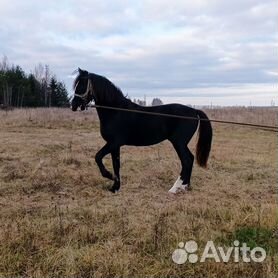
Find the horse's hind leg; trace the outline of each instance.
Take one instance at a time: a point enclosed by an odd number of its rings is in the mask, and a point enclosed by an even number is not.
[[[108,144],[106,144],[102,149],[98,151],[95,157],[95,160],[103,177],[107,178],[111,180],[114,180],[114,178],[112,174],[106,169],[102,161],[102,160],[107,154],[111,153],[111,146]]]
[[[187,173],[183,182],[183,184],[188,184],[188,187],[190,187],[190,183],[192,172],[194,160],[194,156],[189,149],[187,145],[185,148],[186,153],[188,160],[187,158],[188,163],[186,167],[187,167],[186,169]]]
[[[113,193],[117,192],[120,188],[120,147],[117,147],[111,152],[112,160],[113,167],[115,176],[114,179],[114,183],[110,191],[114,192]]]
[[[174,193],[176,193],[178,189],[187,189],[190,185],[190,181],[192,170],[194,160],[194,156],[193,155],[185,144],[184,142],[172,142],[173,145],[181,161],[182,169],[180,175],[180,176],[173,186],[169,191],[169,192]]]

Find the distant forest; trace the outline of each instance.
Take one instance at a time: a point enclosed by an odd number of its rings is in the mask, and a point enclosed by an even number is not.
[[[10,65],[6,56],[5,55],[0,63],[0,108],[3,107],[69,107],[69,100],[65,84],[57,79],[55,75],[51,72],[48,65],[38,64],[32,73],[26,74],[20,66],[16,65]]]

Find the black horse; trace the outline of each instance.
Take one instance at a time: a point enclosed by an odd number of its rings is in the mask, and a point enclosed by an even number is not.
[[[212,137],[212,128],[205,113],[199,110],[179,104],[170,104],[151,107],[144,107],[136,104],[123,95],[122,91],[110,81],[104,77],[84,70],[78,69],[79,73],[74,82],[74,97],[72,101],[72,110],[76,111],[80,106],[82,110],[92,100],[98,105],[158,113],[169,114],[196,118],[196,120],[188,119],[181,119],[133,112],[113,110],[104,108],[97,108],[97,112],[100,120],[100,131],[102,136],[106,143],[102,149],[96,153],[95,160],[101,172],[102,176],[114,181],[111,191],[116,193],[120,188],[120,147],[124,145],[145,146],[156,144],[161,142],[167,139],[172,143],[181,161],[182,167],[180,176],[169,192],[175,193],[179,189],[185,189],[189,187],[194,158],[187,145],[196,131],[199,123],[199,137],[196,150],[197,163],[202,167],[206,167],[211,147]],[[114,173],[113,176],[105,167],[102,160],[107,154],[111,154]],[[204,121],[199,121],[199,119],[207,119]]]

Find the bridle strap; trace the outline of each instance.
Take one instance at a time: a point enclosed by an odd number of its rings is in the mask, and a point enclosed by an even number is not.
[[[83,95],[75,93],[74,94],[74,96],[80,97],[80,98],[84,99],[91,93],[93,97],[95,97],[94,95],[94,91],[92,83],[92,82],[88,77],[88,82],[86,91]],[[74,89],[74,92],[75,92],[77,87],[79,83],[79,81],[78,81]]]

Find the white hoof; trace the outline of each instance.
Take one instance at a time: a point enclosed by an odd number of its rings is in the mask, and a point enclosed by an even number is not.
[[[179,178],[181,177],[178,177],[178,178],[172,187],[168,192],[171,193],[175,194],[181,191],[186,191],[188,188],[188,184],[183,185],[182,183],[184,182]]]

